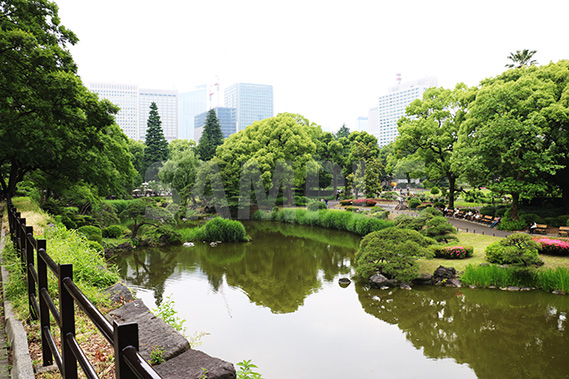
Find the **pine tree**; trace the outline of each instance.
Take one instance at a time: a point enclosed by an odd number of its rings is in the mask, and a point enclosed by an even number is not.
[[[166,161],[168,158],[168,143],[164,137],[163,130],[161,126],[161,122],[156,103],[152,102],[150,106],[150,111],[147,123],[146,138],[145,142],[146,146],[144,150],[143,166],[145,171],[155,163]],[[144,179],[148,181],[148,172],[147,172]],[[151,179],[154,180],[153,176]]]
[[[208,113],[204,129],[197,148],[199,158],[205,161],[211,160],[215,154],[217,146],[223,144],[223,136],[220,124],[214,109],[211,109]]]

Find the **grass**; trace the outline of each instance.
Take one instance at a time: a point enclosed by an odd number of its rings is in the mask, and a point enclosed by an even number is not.
[[[15,197],[11,199],[13,204],[21,214],[21,217],[26,219],[26,225],[30,225],[33,226],[35,235],[43,235],[44,231],[48,224],[50,220],[50,216],[44,211],[33,201],[28,197]]]

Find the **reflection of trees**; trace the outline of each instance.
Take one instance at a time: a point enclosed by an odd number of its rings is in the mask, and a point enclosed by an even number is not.
[[[130,256],[120,259],[118,263],[120,272],[123,278],[131,283],[141,287],[154,290],[155,305],[160,305],[163,299],[165,282],[168,277],[172,275],[177,263],[177,254],[170,252],[164,252],[156,248],[143,249],[134,250]],[[128,270],[129,267],[132,271]]]
[[[469,364],[480,378],[499,377],[503,378],[536,377],[567,377],[567,360],[569,356],[569,339],[565,320],[569,306],[567,299],[537,292],[529,293],[508,293],[486,290],[462,290],[434,287],[410,291],[382,291],[356,286],[360,301],[365,311],[386,322],[397,325],[417,349],[422,348],[428,358],[454,358],[457,362]]]

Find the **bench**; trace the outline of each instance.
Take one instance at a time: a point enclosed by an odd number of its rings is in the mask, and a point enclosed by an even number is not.
[[[454,216],[456,218],[464,218],[465,214],[462,212],[461,211],[457,212]]]
[[[569,237],[569,227],[565,226],[560,226],[558,231],[558,235],[561,236],[565,236]]]
[[[494,217],[489,215],[485,215],[478,220],[481,222],[487,224],[491,224],[493,221]]]
[[[547,225],[543,224],[537,224],[536,228],[535,229],[534,233],[544,234],[544,236],[547,232]]]

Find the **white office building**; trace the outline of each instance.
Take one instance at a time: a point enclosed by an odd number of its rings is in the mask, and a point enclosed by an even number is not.
[[[207,111],[207,99],[208,95],[207,90],[207,85],[201,85],[196,87],[193,91],[186,92],[178,94],[178,138],[181,139],[193,140],[198,142],[200,137],[196,137],[194,120],[195,116]]]
[[[378,120],[377,129],[374,128],[370,118],[369,123],[371,129],[376,129],[370,132],[377,137],[379,146],[382,147],[395,140],[396,136],[398,135],[397,122],[405,113],[405,108],[414,100],[422,97],[426,89],[437,86],[437,79],[433,77],[426,77],[426,78],[410,82],[403,83],[389,89],[389,94],[379,97],[378,108]]]
[[[89,83],[88,88],[99,96],[100,99],[107,99],[121,108],[116,116],[116,122],[120,127],[127,137],[135,140],[139,139],[139,124],[138,99],[139,93],[137,85],[120,84],[112,83]]]
[[[368,132],[368,117],[366,117],[360,116],[362,117],[358,117],[356,121],[354,131],[367,132]]]
[[[244,83],[236,83],[225,89],[224,94],[224,106],[228,108],[235,108],[236,112],[237,130],[243,130],[255,121],[273,117],[273,87],[270,85]]]
[[[139,139],[145,140],[146,136],[146,131],[150,110],[150,106],[152,102],[156,103],[158,110],[165,139],[169,142],[178,138],[178,95],[176,90],[141,89],[139,91]]]

